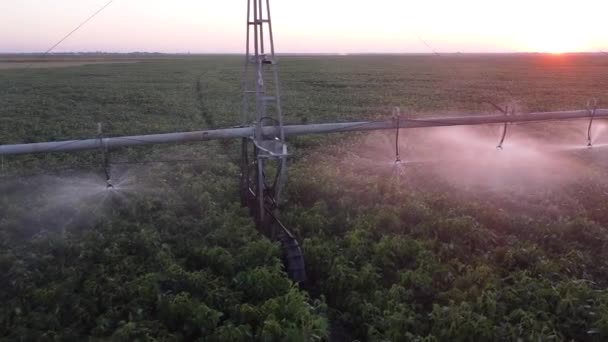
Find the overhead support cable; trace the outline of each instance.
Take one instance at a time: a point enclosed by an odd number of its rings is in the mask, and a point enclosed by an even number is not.
[[[114,2],[114,0],[110,0],[104,5],[87,18],[53,45],[44,52],[42,56],[43,57],[49,54],[50,53],[57,47],[70,37],[84,26],[98,15],[108,7]]]

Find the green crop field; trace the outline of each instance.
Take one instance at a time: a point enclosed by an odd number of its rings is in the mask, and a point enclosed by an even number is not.
[[[13,341],[183,341],[309,341],[313,340],[358,341],[605,341],[608,337],[608,193],[606,149],[577,149],[586,145],[587,122],[511,125],[503,152],[494,150],[501,136],[499,127],[401,130],[402,165],[393,165],[395,132],[296,137],[290,140],[291,153],[287,199],[282,208],[282,219],[302,244],[309,280],[301,285],[291,283],[283,270],[280,247],[257,231],[248,211],[240,206],[238,191],[240,141],[227,141],[119,149],[110,153],[112,177],[121,190],[113,194],[106,193],[100,152],[65,153],[3,157],[0,173],[0,340]],[[283,107],[288,124],[388,118],[396,105],[410,118],[495,112],[490,102],[514,107],[520,112],[583,109],[590,98],[597,98],[602,108],[608,107],[608,57],[601,55],[455,55],[285,56],[280,59]],[[240,56],[166,56],[162,58],[131,57],[126,64],[110,58],[87,65],[76,58],[59,61],[61,68],[13,67],[15,56],[0,62],[12,65],[0,71],[0,145],[97,137],[97,123],[103,123],[103,136],[114,136],[240,126],[242,60]],[[597,145],[608,141],[605,122],[596,121],[593,132]]]

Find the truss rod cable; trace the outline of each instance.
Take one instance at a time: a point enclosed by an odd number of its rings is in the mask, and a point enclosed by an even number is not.
[[[453,64],[449,58],[440,53],[424,39],[422,37],[418,32],[413,29],[412,28],[411,32],[421,43],[425,45],[427,49],[431,51],[434,55],[442,59],[441,63],[448,67],[448,68],[452,74],[452,80],[457,80],[463,74]],[[507,92],[510,97],[515,98],[513,92],[507,87],[505,87],[505,91]],[[483,102],[485,101],[480,101]]]
[[[440,54],[432,47],[416,32],[414,32],[414,34],[417,38],[420,41],[434,54],[439,57],[441,57],[441,54]]]
[[[114,0],[110,0],[104,5],[90,16],[62,38],[56,43],[44,52],[43,57],[50,53],[52,51],[76,32],[93,19],[104,10],[111,4],[115,1]]]
[[[414,30],[412,30],[413,35],[424,45],[425,45],[427,49],[431,51],[434,55],[443,59],[442,62],[445,65],[449,68],[453,75],[451,76],[456,77],[458,77],[460,73],[458,71],[445,57],[429,44],[426,40],[422,38],[420,34]]]
[[[392,123],[393,119],[387,119],[385,120],[381,120],[361,122],[349,123],[348,122],[335,124],[337,128],[333,129],[329,129],[326,131],[321,132],[323,133],[339,133],[355,131],[364,131],[366,127],[371,127],[372,125],[388,123]]]

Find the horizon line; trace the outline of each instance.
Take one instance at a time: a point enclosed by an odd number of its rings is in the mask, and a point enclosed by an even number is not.
[[[463,52],[459,51],[445,52],[411,51],[413,52],[384,52],[380,51],[376,52],[284,52],[276,53],[277,56],[294,55],[327,55],[336,56],[359,55],[452,55],[459,54],[463,55],[484,54],[550,54],[554,55],[567,54],[608,54],[600,49],[599,51],[574,51],[554,52],[532,51],[481,51]],[[45,54],[44,52],[0,52],[0,56],[7,55],[24,55],[37,56],[68,55],[101,55],[105,54],[120,55],[148,54],[152,55],[244,55],[244,52],[173,52],[151,51],[136,51],[124,52],[102,51],[73,51],[69,52],[53,52]]]

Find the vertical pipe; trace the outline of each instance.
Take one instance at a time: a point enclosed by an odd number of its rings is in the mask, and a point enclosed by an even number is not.
[[[255,135],[256,139],[262,139],[262,127],[260,118],[262,117],[261,101],[262,91],[261,86],[262,86],[260,53],[259,49],[260,45],[259,40],[260,39],[259,32],[260,32],[258,22],[260,17],[259,8],[257,1],[258,0],[254,0],[254,32],[255,36],[254,40],[255,48],[256,78],[256,131]]]
[[[250,173],[248,153],[248,143],[249,143],[247,138],[243,138],[241,142],[241,176],[240,180],[241,202],[242,206],[244,207],[248,206],[250,194],[249,190],[251,186],[250,183],[251,178]]]
[[[264,24],[263,22],[264,18],[264,13],[262,0],[255,0],[258,7],[259,20],[260,48],[261,56],[260,54],[259,69],[259,76],[262,81],[264,81],[265,71],[265,66],[264,62],[265,58],[265,47]],[[267,104],[265,99],[261,99],[261,103],[260,114],[259,119],[263,118],[267,116]],[[266,85],[264,82],[261,86],[261,93],[264,98],[266,95]],[[259,121],[262,128],[264,125],[263,120]]]
[[[258,46],[259,48],[258,39],[258,27],[257,23],[258,17],[258,7],[256,3],[257,0],[252,0],[254,1],[254,5],[253,7],[254,11],[253,15],[254,15],[253,19],[254,27],[254,48],[255,56],[258,57],[259,53]]]
[[[258,183],[257,190],[257,196],[259,208],[258,207],[259,213],[259,219],[262,226],[265,224],[265,213],[264,198],[265,198],[264,194],[265,190],[264,181],[264,161],[262,158],[258,158],[257,163],[258,168],[257,171],[257,179]]]
[[[270,0],[266,0],[266,4],[268,23],[268,31],[270,40],[271,56],[273,72],[274,81],[275,85],[277,118],[279,124],[280,130],[280,140],[283,141],[285,140],[284,132],[282,128],[283,124],[283,120],[281,98],[281,90],[280,86],[278,62],[276,59],[273,33],[271,15]]]
[[[270,0],[266,0],[266,6],[268,25],[268,31],[272,66],[275,90],[276,113],[278,124],[279,137],[282,143],[285,144],[285,135],[283,127],[283,119],[281,93],[279,74],[279,67],[275,52],[274,37],[270,4]],[[287,177],[287,158],[286,156],[287,152],[286,145],[283,145],[283,150],[284,156],[282,156],[278,162],[279,164],[279,170],[277,176],[277,183],[274,188],[275,193],[274,193],[276,201],[280,201],[283,187]]]
[[[247,0],[246,25],[246,46],[245,61],[242,84],[243,97],[242,114],[243,125],[247,125],[249,120],[250,98],[249,87],[251,86],[249,83],[250,54],[251,48],[251,4],[252,0]],[[248,155],[248,138],[242,138],[241,147],[241,173],[240,177],[241,203],[244,207],[249,205],[251,182],[250,167]]]
[[[250,33],[251,2],[253,0],[248,0],[247,3],[246,33],[246,47],[245,62],[243,76],[242,84],[243,96],[243,104],[242,113],[243,125],[246,125],[248,122],[247,111],[248,113],[249,103],[248,82],[248,78],[250,59]]]
[[[263,11],[263,5],[262,0],[255,0],[255,1],[259,6],[259,16],[260,36],[260,44],[261,54],[264,55],[265,53],[264,31],[263,27],[264,23],[263,22],[264,18]]]
[[[269,32],[271,51],[271,54],[274,59],[275,54],[274,43],[272,25],[271,17],[270,0],[266,0],[267,18],[268,22]]]

